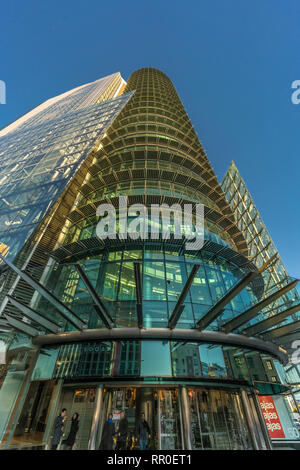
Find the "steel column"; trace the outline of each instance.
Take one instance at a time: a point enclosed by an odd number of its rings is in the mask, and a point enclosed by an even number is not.
[[[272,450],[273,448],[270,436],[267,427],[266,423],[257,395],[257,394],[253,389],[252,394],[253,400],[261,427],[265,441],[267,448],[267,449]]]
[[[139,328],[143,328],[143,319],[142,298],[142,284],[140,268],[140,264],[136,262],[134,262],[134,274],[135,278],[136,288],[137,306],[136,304],[137,312],[138,326]]]
[[[184,435],[185,449],[183,450],[192,450],[191,428],[191,423],[189,405],[188,401],[187,390],[185,386],[180,386],[179,391],[180,389],[180,394],[182,410],[183,424]]]
[[[103,384],[101,384],[97,387],[96,394],[95,403],[95,408],[92,423],[90,437],[88,447],[89,450],[96,450],[96,446],[97,440],[100,421],[101,414],[103,402]]]
[[[253,446],[254,450],[259,450],[260,448],[255,435],[253,428],[254,427],[251,410],[250,405],[247,394],[244,389],[241,392],[241,397],[245,413],[247,423]]]
[[[48,418],[47,424],[44,435],[43,440],[43,445],[45,446],[48,444],[50,444],[49,441],[52,429],[54,425],[54,421],[58,413],[58,406],[61,394],[61,392],[63,384],[63,379],[58,379],[56,387],[54,393],[53,400]]]

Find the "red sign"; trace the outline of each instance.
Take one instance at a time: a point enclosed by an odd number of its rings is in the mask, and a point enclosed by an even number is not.
[[[286,438],[278,415],[272,396],[258,396],[259,400],[269,433],[271,438]]]
[[[121,412],[120,410],[114,410],[112,414],[113,414],[113,418],[111,419],[116,420],[120,420],[120,416]]]

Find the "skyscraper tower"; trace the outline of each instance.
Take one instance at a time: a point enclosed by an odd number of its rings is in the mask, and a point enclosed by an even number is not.
[[[258,268],[249,260],[247,244],[174,87],[166,74],[152,68],[144,68],[133,73],[124,89],[120,76],[109,93],[99,101],[99,94],[84,105],[84,112],[98,125],[106,115],[106,125],[92,135],[91,145],[80,152],[80,161],[43,213],[40,220],[13,258],[2,254],[1,326],[9,343],[8,360],[22,370],[15,393],[8,396],[12,371],[8,372],[0,390],[0,403],[3,396],[1,439],[3,447],[18,446],[18,440],[29,428],[41,446],[49,443],[53,421],[59,407],[65,406],[72,414],[79,406],[82,415],[79,448],[95,449],[99,444],[105,417],[111,411],[116,421],[122,408],[126,410],[132,431],[140,412],[144,411],[154,430],[150,444],[153,449],[218,449],[271,448],[271,442],[255,390],[262,396],[287,392],[280,364],[287,363],[286,351],[262,337],[246,335],[244,330],[263,320],[265,307],[291,290],[298,282],[287,277],[274,287],[265,284],[265,270],[274,259],[270,257]],[[204,246],[197,251],[187,250],[184,238],[178,239],[171,227],[168,239],[161,233],[152,238],[150,229],[147,237],[99,237],[97,208],[104,203],[115,208],[118,228],[122,222],[120,196],[128,207],[139,203],[147,208],[204,205]],[[42,167],[53,159],[53,173],[57,171],[56,156],[64,147],[54,139],[51,158],[41,160]],[[81,109],[72,122],[81,130]],[[43,145],[47,144],[53,123],[47,121],[48,129]],[[32,418],[29,424],[24,417],[42,414],[43,420]],[[170,225],[175,223],[175,212],[170,209]],[[69,146],[74,145],[76,136],[69,135]],[[26,121],[32,133],[35,124]],[[27,132],[25,127],[20,127],[19,133]]]
[[[268,291],[273,285],[273,288],[284,279],[289,279],[288,273],[273,241],[263,221],[251,195],[238,169],[233,161],[232,161],[222,182],[222,187],[229,203],[232,209],[238,226],[247,241],[249,257],[258,268],[264,264],[270,258],[275,255],[274,263],[270,264],[266,270],[265,283],[265,290]],[[300,325],[299,323],[300,297],[296,287],[285,294],[268,305],[263,311],[265,317],[264,321],[256,323],[255,325],[249,327],[248,334],[259,333],[267,330],[272,326],[277,328],[269,333],[272,339],[282,346],[292,354],[293,352],[292,346],[295,340],[300,340]]]

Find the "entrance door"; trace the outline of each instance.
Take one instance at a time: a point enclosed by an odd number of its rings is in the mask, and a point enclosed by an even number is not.
[[[220,390],[189,389],[188,393],[192,432],[192,443],[193,449],[234,450],[251,449],[252,447],[249,431],[247,427],[245,416],[242,408],[242,404],[238,393]]]
[[[101,428],[103,428],[104,423],[110,413],[113,415],[113,420],[115,427],[114,445],[116,445],[116,437],[119,429],[120,415],[121,411],[125,412],[128,423],[128,431],[127,448],[132,449],[135,447],[136,425],[137,392],[136,388],[126,387],[127,388],[109,389],[107,390],[104,396],[104,403],[102,424]]]
[[[181,449],[181,435],[180,418],[178,398],[178,389],[160,389],[158,392],[158,418],[157,422],[159,441],[159,450],[166,450]]]
[[[145,413],[145,418],[149,425],[151,432],[151,437],[148,443],[148,448],[154,450],[169,450],[181,448],[181,435],[179,405],[177,389],[159,389],[152,387],[141,387],[137,388],[129,387],[107,389],[104,396],[103,417],[101,424],[101,430],[103,429],[103,425],[109,414],[112,413],[117,435],[118,430],[121,410],[125,412],[128,422],[128,432],[127,449],[139,449],[139,442],[137,432],[139,422],[142,412]],[[99,442],[101,438],[101,433],[100,431]]]
[[[67,409],[67,420],[65,424],[64,431],[65,436],[64,439],[68,436],[70,430],[72,417],[76,412],[80,415],[79,428],[76,438],[74,449],[81,450],[87,450],[89,441],[91,428],[95,405],[95,398],[96,388],[67,388],[63,390],[60,409],[65,408]]]

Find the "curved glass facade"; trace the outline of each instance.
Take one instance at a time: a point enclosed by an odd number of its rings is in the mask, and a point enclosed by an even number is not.
[[[115,251],[105,251],[96,255],[76,261],[83,269],[88,278],[105,304],[118,327],[137,326],[136,303],[136,287],[134,273],[134,263],[140,262],[142,274],[144,324],[146,328],[151,327],[166,327],[174,307],[191,271],[194,264],[200,265],[185,302],[185,308],[178,324],[178,328],[194,328],[197,321],[244,276],[244,270],[222,258],[212,257],[212,253],[202,250],[196,255],[189,253],[181,255],[177,252],[164,249],[155,249],[150,246],[139,249],[127,249]],[[86,317],[90,328],[99,328],[103,325],[96,313],[91,311],[91,298],[79,274],[74,269],[73,262],[65,265],[58,265],[51,275],[47,284],[56,296],[68,304],[74,312]],[[244,290],[231,301],[220,318],[209,327],[217,330],[222,321],[229,319],[257,300],[255,295],[256,291],[250,287]],[[42,301],[43,305],[39,307],[45,310],[47,305]]]
[[[159,341],[155,340],[139,341],[122,340],[118,341],[98,341],[79,343],[74,343],[57,347],[46,349],[47,354],[58,357],[49,378],[61,378],[72,379],[97,377],[110,379],[120,377],[137,379],[150,377],[152,381],[158,377],[168,379],[175,377],[182,380],[199,378],[203,381],[211,379],[215,382],[242,381],[249,383],[252,381],[269,382],[273,384],[282,384],[282,380],[277,370],[276,362],[271,357],[253,350],[249,350],[236,347],[214,344],[178,341]],[[285,390],[280,385],[277,390]],[[41,367],[37,364],[37,368]]]

